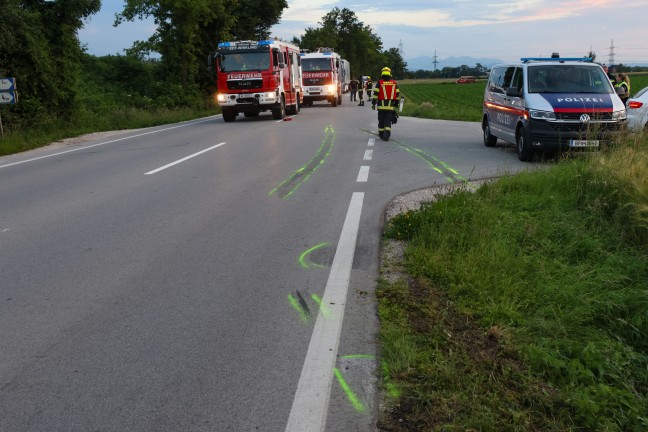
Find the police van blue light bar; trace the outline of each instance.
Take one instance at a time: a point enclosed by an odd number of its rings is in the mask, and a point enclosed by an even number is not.
[[[591,58],[557,58],[551,57],[553,58],[521,58],[522,63],[523,62],[536,61],[555,61],[559,62],[570,61],[574,61],[591,62],[594,60]]]

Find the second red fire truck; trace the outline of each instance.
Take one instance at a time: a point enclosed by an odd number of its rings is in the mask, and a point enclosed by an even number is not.
[[[348,63],[344,64],[339,54],[328,48],[319,48],[312,52],[303,52],[301,55],[303,73],[304,101],[304,105],[311,105],[315,101],[327,101],[334,107],[342,103],[342,95],[344,91],[343,76],[347,73],[345,67]]]

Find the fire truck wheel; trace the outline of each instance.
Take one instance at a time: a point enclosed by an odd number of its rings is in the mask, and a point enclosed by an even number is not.
[[[285,101],[284,97],[282,95],[280,105],[278,108],[272,110],[273,118],[279,120],[285,118],[286,114],[286,110]]]
[[[237,114],[236,110],[230,109],[224,109],[226,108],[222,109],[222,115],[225,122],[231,122],[235,121]]]
[[[337,102],[338,100],[336,96],[334,96],[331,100],[331,105],[332,107],[336,107],[337,106]]]

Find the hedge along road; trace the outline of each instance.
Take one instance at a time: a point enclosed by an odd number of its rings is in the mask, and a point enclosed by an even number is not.
[[[302,431],[374,430],[376,407],[376,322],[374,297],[384,208],[398,194],[415,189],[488,177],[538,166],[519,162],[513,149],[484,147],[479,124],[400,118],[389,143],[376,139],[376,112],[349,103],[346,94],[344,104],[335,108],[323,104],[304,109],[289,121],[274,121],[269,115],[225,124],[220,116],[120,134],[106,139],[47,148],[0,159],[0,267],[2,271],[0,293],[0,430],[23,431],[51,430],[208,431],[221,430]]]

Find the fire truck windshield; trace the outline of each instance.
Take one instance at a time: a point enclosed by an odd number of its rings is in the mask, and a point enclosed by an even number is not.
[[[329,58],[302,58],[302,71],[308,72],[319,71],[331,71],[331,62]]]
[[[219,57],[219,66],[221,72],[235,72],[257,70],[266,70],[270,68],[270,55],[268,51],[262,52],[250,52],[228,53],[222,53]]]

